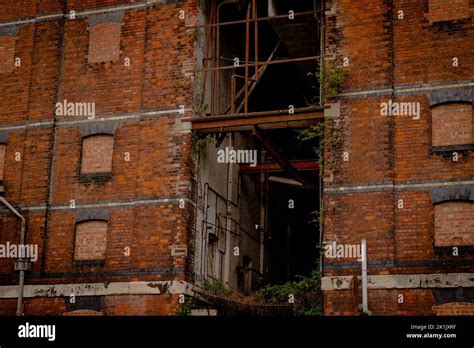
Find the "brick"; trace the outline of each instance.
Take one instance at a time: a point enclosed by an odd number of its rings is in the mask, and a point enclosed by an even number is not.
[[[120,55],[121,23],[111,22],[106,23],[101,23],[93,26],[88,30],[90,31],[88,60],[89,64],[108,62],[114,62],[118,60]]]
[[[463,19],[470,17],[470,0],[429,0],[429,13],[428,15],[430,23]]]
[[[113,147],[114,140],[113,136],[107,135],[95,135],[83,139],[82,148],[81,173],[108,173],[112,171]]]
[[[74,259],[75,261],[92,260],[101,260],[105,259],[107,240],[107,222],[103,221],[89,221],[87,222],[82,222],[76,226]]]
[[[462,302],[457,302],[453,303],[448,303],[441,305],[433,306],[433,310],[435,311],[437,316],[474,316],[474,303]]]
[[[16,37],[12,36],[0,36],[0,74],[9,73],[13,71],[15,66],[14,59],[15,51],[15,47]]]
[[[435,238],[435,245],[440,247],[447,246],[457,246],[474,245],[474,203],[464,202],[447,202],[435,206],[434,212],[435,226],[434,234]]]
[[[473,117],[472,104],[463,103],[463,104],[454,103],[452,104],[446,104],[434,107],[432,110],[432,140],[433,146],[444,146],[466,144],[474,144],[474,121]]]

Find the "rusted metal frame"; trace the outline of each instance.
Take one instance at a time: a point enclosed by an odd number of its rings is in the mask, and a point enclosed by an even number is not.
[[[244,92],[244,85],[234,97],[231,93],[231,103],[226,109],[223,114],[227,114],[230,110],[233,114],[235,111],[235,106],[234,107],[234,111],[231,111],[232,109],[232,105],[235,105],[235,102],[237,100],[241,97]],[[270,55],[266,62],[270,62],[273,58],[277,51],[280,46],[281,42],[278,42],[276,46]],[[255,75],[249,80],[256,83],[251,85],[251,87],[249,91],[249,96],[250,96],[255,88],[254,86],[259,82],[259,79],[255,79]],[[267,68],[267,64],[264,64],[260,66],[259,71],[259,75],[261,78],[265,72]],[[234,88],[234,95],[235,93],[235,84],[236,83],[231,80],[231,89]],[[241,106],[243,106],[243,104],[241,103],[237,112],[241,112]],[[233,96],[233,101],[232,103],[232,98]],[[236,75],[234,76],[238,76],[240,75]],[[234,84],[232,87],[232,83]]]
[[[259,62],[258,65],[259,66],[290,63],[299,62],[303,61],[318,60],[321,58],[339,56],[342,54],[332,54],[330,55],[324,55],[312,56],[293,58],[275,60],[268,62]],[[230,65],[226,65],[228,66],[224,66],[216,68],[208,68],[208,70],[228,70],[238,68],[242,68],[245,66],[234,67],[236,66]],[[248,65],[249,67],[253,67],[257,64],[253,63],[250,63],[249,61]],[[199,73],[204,71],[204,69],[199,69],[201,70],[195,70],[194,73]]]
[[[277,150],[270,140],[260,128],[255,124],[253,128],[253,133],[260,142],[265,149],[273,156],[278,164],[295,180],[303,184],[307,188],[314,188],[315,186],[304,178],[298,170],[294,167],[290,161]]]
[[[212,71],[211,78],[210,107],[210,111],[212,115],[215,113],[214,107],[215,91],[215,87],[214,82],[216,71],[216,56],[215,58],[216,50],[216,46],[215,39],[217,28],[218,27],[211,27],[213,28],[211,37],[212,37],[211,43],[212,47],[212,68],[207,68]],[[213,24],[216,20],[216,2],[217,1],[213,0],[212,5],[211,16],[210,20]]]
[[[249,75],[249,67],[250,39],[250,21],[251,7],[251,3],[249,3],[248,6],[247,10],[246,23],[246,37],[245,58],[245,82],[244,89],[245,87],[244,102],[245,100],[244,107],[244,112],[248,114],[248,92],[249,90],[248,85],[249,79],[248,81]]]
[[[253,0],[253,9],[254,29],[254,52],[255,72],[254,77],[257,81],[259,77],[259,70],[258,65],[259,59],[258,52],[258,23],[257,18],[258,12],[256,0]]]
[[[192,122],[192,128],[195,132],[200,133],[213,134],[226,132],[230,133],[237,132],[253,131],[253,125],[258,125],[266,129],[278,129],[293,127],[314,125],[316,121],[323,119],[323,112],[316,113],[314,112],[307,112],[309,113],[289,114],[270,114],[258,115],[234,116],[230,117],[226,116],[204,117],[187,120]]]
[[[235,113],[235,100],[239,98],[242,94],[244,90],[245,85],[240,89],[238,97],[234,96],[235,92],[235,87],[236,83],[234,79],[239,78],[245,79],[245,76],[234,74],[231,77],[231,82],[230,80],[231,86],[231,90],[234,94],[233,95],[231,91],[231,104],[227,108],[224,113],[226,113],[229,111],[229,107],[230,107],[231,111],[231,113]],[[256,83],[258,81],[252,77],[253,78],[248,78],[249,83]],[[251,90],[249,90],[249,97],[251,93]],[[239,111],[240,110],[236,111],[239,112]]]
[[[204,25],[191,26],[187,27],[191,29],[198,28],[202,28],[216,26],[223,26],[241,24],[245,24],[247,20],[237,20],[235,21],[223,22]],[[263,21],[275,19],[281,19],[288,18],[288,14],[284,14],[286,15],[281,15],[269,17],[263,17],[257,18],[257,21]],[[301,16],[314,15],[315,12],[322,12],[320,11],[306,11],[304,12],[298,12],[294,14],[294,18]]]
[[[260,116],[283,116],[288,115],[292,116],[300,114],[312,114],[321,113],[321,117],[324,110],[324,106],[310,106],[308,107],[294,108],[294,114],[290,114],[290,109],[284,109],[264,111],[255,112],[247,113],[248,114],[242,113],[219,115],[211,117],[189,117],[182,120],[185,121],[189,121],[198,123],[201,122],[206,122],[213,119],[225,119],[242,118],[246,118]]]
[[[279,41],[267,60],[266,63],[270,63],[271,62],[279,47],[280,47],[281,41]],[[252,83],[252,84],[249,91],[249,97],[250,97],[256,88],[258,83],[259,81],[260,83],[260,78],[256,78],[254,83]],[[263,76],[267,69],[268,65],[269,64],[264,64],[259,70],[261,71],[259,76]],[[237,113],[241,112],[243,105],[243,101],[242,101],[236,111]]]

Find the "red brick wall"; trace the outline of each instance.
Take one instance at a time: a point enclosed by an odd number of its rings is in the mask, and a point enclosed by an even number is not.
[[[436,205],[434,209],[435,221],[435,246],[455,246],[474,245],[474,203],[464,202],[450,202]]]
[[[470,144],[474,143],[474,124],[472,104],[464,103],[454,103],[436,106],[432,110],[432,138],[433,146],[441,146],[465,144]]]
[[[120,51],[121,23],[111,22],[101,23],[89,28],[90,35],[89,40],[89,47],[88,60],[90,64],[105,62],[113,62],[119,60]]]
[[[14,68],[14,61],[15,47],[16,37],[12,36],[0,36],[0,74],[12,72]]]
[[[195,12],[195,0],[189,0],[178,5],[157,3],[143,8],[125,10],[119,38],[120,57],[109,64],[89,64],[89,24],[87,16],[77,16],[75,20],[50,19],[20,26],[16,40],[15,55],[21,58],[21,65],[8,74],[0,74],[0,127],[17,127],[8,133],[8,147],[5,158],[4,180],[7,198],[12,204],[39,207],[36,211],[24,210],[27,217],[27,242],[38,244],[40,256],[28,278],[28,283],[45,284],[98,281],[163,280],[184,279],[187,265],[185,257],[171,257],[170,246],[187,244],[192,218],[192,207],[179,208],[176,201],[190,194],[192,182],[191,135],[181,133],[179,118],[184,116],[175,111],[155,116],[139,116],[140,112],[176,110],[182,103],[191,108],[193,99],[191,79],[183,73],[183,63],[194,60],[194,36],[178,17],[181,8],[191,17]],[[107,244],[105,252],[106,262],[92,276],[85,274],[89,269],[74,266],[76,212],[93,211],[97,208],[69,209],[71,199],[78,205],[105,205],[109,211]],[[116,127],[113,140],[112,171],[103,181],[83,180],[81,174],[82,126],[94,127],[104,123]],[[22,19],[41,14],[60,13],[63,2],[58,0],[38,3],[32,0],[5,1],[0,8],[0,21]],[[93,122],[79,117],[71,118],[72,124],[65,124],[66,117],[58,116],[55,129],[51,126],[55,115],[55,104],[65,99],[69,102],[95,102],[97,119]],[[25,307],[25,313],[62,315],[65,309],[52,299],[30,299]],[[137,4],[132,0],[98,1],[67,1],[68,10],[89,10],[121,4]],[[9,215],[0,219],[0,240],[13,242],[18,240],[18,220]],[[160,314],[170,310],[167,300],[147,299],[148,307],[134,306],[136,314]],[[1,285],[18,283],[12,260],[3,258],[0,262]],[[111,304],[113,313],[126,312],[128,299],[122,296],[124,303]],[[43,207],[47,204],[56,208],[46,213]],[[130,247],[130,256],[124,254],[124,247]],[[171,197],[172,203],[166,203],[162,197]],[[27,123],[42,125],[22,128]],[[128,300],[139,302],[140,296]],[[105,118],[115,115],[114,121]],[[17,152],[21,158],[15,161]]]
[[[448,303],[441,305],[437,306],[433,306],[433,310],[435,311],[438,316],[451,316],[455,315],[456,316],[474,316],[474,303],[460,302],[456,302],[452,303]]]
[[[95,135],[83,139],[82,144],[81,173],[107,173],[112,172],[113,146],[114,140],[112,135]]]
[[[74,259],[75,261],[88,260],[101,260],[105,259],[107,242],[107,222],[103,221],[86,221],[76,225]]]
[[[362,238],[367,238],[369,262],[377,262],[378,266],[370,267],[370,275],[473,272],[473,265],[446,262],[444,266],[434,266],[440,258],[453,259],[435,253],[435,211],[431,191],[438,186],[427,181],[463,180],[474,176],[473,151],[464,151],[457,162],[432,151],[438,128],[436,107],[430,109],[430,93],[437,92],[453,93],[454,88],[445,90],[440,85],[469,80],[474,76],[474,57],[467,51],[474,41],[473,24],[469,21],[460,22],[457,26],[432,25],[427,18],[428,1],[394,1],[392,10],[390,2],[335,0],[326,2],[326,10],[335,9],[335,15],[326,17],[327,45],[335,45],[339,63],[344,56],[349,59],[342,91],[347,94],[340,98],[341,114],[339,129],[341,144],[339,148],[326,151],[326,161],[337,159],[332,173],[326,170],[324,206],[324,241],[336,240],[342,244],[358,244]],[[370,289],[369,294],[369,308],[374,314],[405,315],[433,315],[434,300],[430,290],[412,289],[398,291]],[[349,314],[361,300],[345,291],[325,291],[325,313],[333,315]],[[420,117],[381,116],[380,104],[387,101],[420,103]],[[360,275],[360,264],[353,260],[324,258],[324,276],[344,275]],[[463,129],[462,143],[466,145],[467,133],[472,132],[472,108],[468,124],[468,104],[446,104],[441,107],[460,110],[460,118],[445,114],[455,130]],[[404,293],[405,304],[397,304],[397,294]],[[349,153],[349,161],[342,161],[343,152]],[[453,66],[453,57],[458,58],[458,66]],[[399,11],[403,11],[403,19],[398,19]],[[464,227],[472,229],[465,219]],[[402,208],[397,207],[400,200],[404,203]],[[399,262],[408,265],[396,267]],[[461,137],[455,136],[458,145]],[[343,191],[334,185],[344,186]]]
[[[78,310],[78,312],[67,312],[65,302],[66,299],[61,297],[49,298],[29,298],[25,299],[25,313],[36,316],[39,315],[54,315],[58,316],[65,315],[168,315],[173,314],[179,305],[177,295],[123,295],[119,296],[105,296],[100,312],[94,312],[90,310]],[[0,300],[0,315],[14,315],[16,310],[16,299],[10,300]]]
[[[457,20],[471,17],[470,16],[470,0],[429,0],[429,12],[428,16],[430,21],[430,23],[444,21]]]
[[[391,316],[398,315],[435,315],[434,307],[434,298],[431,290],[427,289],[391,289],[381,290],[369,289],[368,294],[368,305],[369,309],[373,315],[387,315]],[[362,301],[361,289],[359,289],[355,296],[353,290],[324,291],[324,315],[360,315],[358,306]],[[401,294],[404,300],[400,304],[398,300]]]

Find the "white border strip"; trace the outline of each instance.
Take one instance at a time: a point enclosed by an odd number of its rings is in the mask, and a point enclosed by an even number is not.
[[[346,97],[366,95],[376,95],[382,93],[399,93],[414,92],[431,90],[448,89],[455,88],[470,87],[474,86],[474,82],[470,82],[466,83],[458,83],[450,84],[434,85],[418,87],[395,87],[394,89],[390,88],[382,89],[370,89],[352,92],[342,93],[337,96],[341,97]]]
[[[100,296],[123,295],[161,295],[165,294],[169,295],[176,294],[180,294],[193,295],[194,286],[188,282],[182,281],[150,281],[148,282],[143,281],[139,282],[122,282],[100,283],[57,284],[45,285],[25,285],[24,290],[24,298],[65,297],[70,297],[71,295],[80,296]],[[15,298],[18,296],[18,285],[11,286],[0,286],[0,299]]]
[[[19,25],[32,24],[42,21],[47,20],[56,19],[64,17],[68,18],[70,14],[70,11],[75,11],[75,16],[77,17],[86,16],[92,14],[111,12],[127,10],[139,9],[154,5],[155,4],[165,4],[165,0],[149,0],[143,3],[114,6],[106,7],[97,9],[93,9],[78,11],[71,8],[68,13],[58,13],[36,16],[36,17],[23,20],[16,21],[12,21],[4,22],[0,23],[0,27]]]
[[[445,186],[468,185],[474,185],[474,180],[468,180],[466,181],[453,181],[435,182],[431,183],[429,182],[425,183],[403,184],[389,184],[367,185],[350,186],[334,187],[329,187],[324,189],[325,194],[326,193],[342,192],[349,191],[361,191],[377,189],[393,189],[414,188],[418,188],[441,187]]]
[[[474,273],[448,273],[446,274],[418,274],[396,275],[376,275],[368,276],[368,289],[399,289],[432,288],[446,288],[469,287],[474,287]],[[323,291],[342,290],[347,290],[352,289],[353,281],[357,278],[358,283],[361,284],[361,277],[349,276],[330,276],[321,278],[321,287]]]

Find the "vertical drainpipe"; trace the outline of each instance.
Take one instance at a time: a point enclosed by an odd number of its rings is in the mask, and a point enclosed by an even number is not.
[[[224,281],[227,286],[229,284],[230,276],[230,270],[231,246],[231,230],[232,224],[230,216],[232,215],[232,204],[233,180],[233,176],[234,166],[232,163],[228,163],[227,184],[226,207],[226,232],[225,230],[226,238],[226,251],[224,265]],[[230,139],[230,147],[233,148],[233,138],[231,134]]]
[[[324,193],[323,195],[324,185],[323,179],[324,177],[324,147],[322,150],[322,154],[319,159],[319,164],[320,168],[319,173],[319,226],[320,231],[319,236],[319,245],[322,249],[324,226]],[[324,17],[325,9],[325,3],[326,2],[322,1],[320,12],[320,57],[320,67],[322,67],[324,57],[322,57],[325,52],[325,15]],[[323,276],[323,266],[324,266],[322,253],[320,252],[319,272],[321,277]],[[322,82],[320,82],[319,91],[319,99],[321,105],[322,93]]]
[[[16,316],[23,316],[23,299],[24,289],[25,271],[31,269],[31,263],[28,259],[20,258],[15,262],[15,270],[19,271],[18,299],[17,302],[17,309]],[[21,220],[20,239],[20,245],[25,245],[26,220],[4,197],[0,196],[0,201],[12,212]]]

